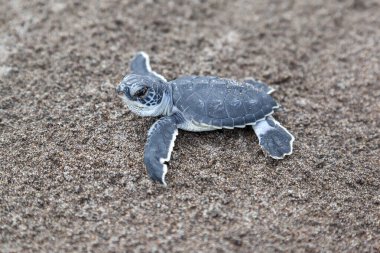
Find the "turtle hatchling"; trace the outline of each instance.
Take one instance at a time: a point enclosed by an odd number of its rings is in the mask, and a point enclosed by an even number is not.
[[[130,67],[130,74],[126,75],[116,89],[132,112],[141,116],[161,116],[151,127],[148,132],[148,136],[144,152],[144,161],[150,178],[166,186],[165,177],[167,170],[167,163],[170,159],[176,137],[179,129],[196,132],[213,130],[225,128],[230,129],[251,126],[258,138],[261,148],[274,159],[281,159],[292,153],[292,146],[294,138],[281,124],[274,119],[272,113],[280,106],[270,95],[274,90],[265,84],[252,79],[241,82],[213,76],[185,76],[168,82],[164,77],[152,71],[149,61],[149,56],[143,52],[139,52],[132,60]]]

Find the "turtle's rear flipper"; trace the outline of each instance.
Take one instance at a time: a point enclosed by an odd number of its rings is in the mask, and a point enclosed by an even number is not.
[[[270,87],[266,84],[261,82],[262,81],[257,81],[253,79],[247,79],[243,81],[246,83],[248,83],[254,86],[255,88],[263,90],[265,93],[270,94],[274,91],[274,89]]]
[[[255,132],[258,137],[260,146],[274,159],[283,159],[285,155],[289,155],[292,153],[294,137],[278,122],[273,118],[273,117],[269,116],[265,118],[267,119],[257,122],[253,127]]]

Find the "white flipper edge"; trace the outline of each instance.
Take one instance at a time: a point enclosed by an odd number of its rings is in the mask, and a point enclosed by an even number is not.
[[[160,162],[163,166],[163,168],[162,181],[164,186],[168,186],[167,185],[165,181],[165,177],[167,173],[168,169],[166,164],[164,163],[170,161],[171,155],[172,152],[174,147],[176,138],[178,134],[178,129],[176,129],[172,136],[172,137],[168,151],[167,156],[166,158],[160,158]]]
[[[150,65],[150,58],[148,54],[143,51],[141,51],[137,54],[141,54],[146,60],[146,66],[148,71],[157,77],[166,82],[167,81],[163,76],[152,70],[152,69]]]

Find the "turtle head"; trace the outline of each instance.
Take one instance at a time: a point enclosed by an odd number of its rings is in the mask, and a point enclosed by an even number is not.
[[[141,116],[156,116],[169,113],[167,112],[171,110],[171,102],[170,89],[167,83],[162,80],[146,75],[141,75],[132,74],[125,76],[121,83],[120,83],[116,89],[117,93],[121,95],[124,100],[131,111]]]

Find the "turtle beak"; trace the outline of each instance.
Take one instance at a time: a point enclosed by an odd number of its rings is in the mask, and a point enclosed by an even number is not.
[[[130,94],[130,88],[124,83],[122,82],[117,86],[116,90],[116,94],[118,95],[125,96],[130,100],[135,100]]]
[[[121,83],[117,86],[116,90],[116,94],[119,95],[125,94],[124,93],[124,87],[125,87],[123,83]]]

